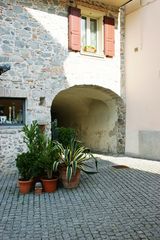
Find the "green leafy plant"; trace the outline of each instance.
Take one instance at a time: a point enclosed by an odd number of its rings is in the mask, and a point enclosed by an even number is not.
[[[20,179],[24,180],[28,180],[32,178],[33,176],[33,168],[32,170],[33,162],[34,162],[33,155],[31,153],[27,152],[26,153],[22,153],[17,156],[16,161],[16,166],[19,172],[20,178]]]
[[[75,129],[71,128],[58,127],[53,125],[52,125],[53,137],[53,139],[58,141],[59,142],[64,146],[62,147],[67,147],[70,143],[71,139],[76,137],[76,133]]]
[[[28,148],[28,151],[32,153],[40,153],[42,150],[46,140],[43,133],[41,133],[39,126],[37,121],[32,121],[34,122],[30,125],[25,125],[22,130],[24,133],[24,141],[26,144]]]
[[[46,138],[46,141],[43,147],[43,150],[39,158],[39,167],[44,170],[44,172],[48,179],[52,179],[53,177],[53,164],[57,163],[59,159],[59,149],[55,143],[49,139]]]
[[[56,145],[47,137],[47,135],[41,132],[37,121],[34,121],[30,126],[26,124],[23,128],[24,136],[24,140],[28,148],[28,150],[30,154],[34,160],[32,166],[33,177],[37,177],[42,176],[47,178],[50,179],[53,177],[53,168],[52,168],[54,161],[58,161],[58,149]]]
[[[53,170],[56,171],[57,171],[58,166],[65,167],[66,167],[66,178],[68,181],[69,182],[71,180],[72,176],[76,174],[77,169],[79,169],[85,172],[86,173],[97,173],[97,160],[90,151],[89,149],[84,146],[74,138],[72,138],[69,145],[66,146],[68,147],[64,147],[61,143],[57,142],[55,142],[59,150],[59,160],[58,162],[54,162],[53,166]],[[86,162],[92,158],[95,162],[96,171],[88,171],[84,168],[88,168],[92,167]]]
[[[22,130],[24,134],[24,142],[26,143],[30,157],[32,158],[32,171],[33,177],[35,177],[43,175],[44,171],[41,165],[40,157],[41,157],[43,150],[46,145],[46,138],[44,134],[42,133],[41,132],[37,121],[33,121],[31,125],[25,125]]]

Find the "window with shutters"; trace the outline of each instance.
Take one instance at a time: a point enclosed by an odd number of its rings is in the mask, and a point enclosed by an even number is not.
[[[94,55],[104,55],[107,57],[113,57],[114,55],[114,19],[106,16],[103,12],[97,10],[89,9],[84,7],[74,8],[73,7],[69,7],[69,49],[73,51],[78,51],[82,53]]]
[[[102,20],[100,17],[100,19],[92,17],[82,16],[81,19],[81,51],[83,52],[96,53],[98,54],[102,52],[102,32],[101,28],[102,24]]]

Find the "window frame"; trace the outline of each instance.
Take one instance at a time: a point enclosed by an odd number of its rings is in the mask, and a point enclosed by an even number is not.
[[[87,31],[88,29],[87,36],[88,39],[88,35],[90,36],[90,32],[89,35],[88,33],[90,30],[88,26],[89,26],[88,21],[90,21],[90,19],[95,19],[97,22],[97,43],[96,52],[88,52],[83,50],[84,46],[82,46],[82,37],[81,40],[81,49],[80,53],[84,55],[89,55],[102,57],[106,56],[104,54],[104,32],[103,19],[105,15],[105,13],[101,11],[95,10],[91,10],[85,7],[78,6],[79,9],[81,9],[81,20],[82,22],[82,18],[86,18],[87,24]],[[81,34],[82,32],[82,24],[81,26]],[[87,46],[89,42],[87,39],[87,44]]]
[[[0,123],[0,127],[6,126],[8,127],[17,126],[21,126],[25,125],[26,121],[26,98],[12,97],[0,97],[0,101],[4,99],[6,100],[10,100],[12,101],[17,100],[15,101],[20,100],[22,101],[22,123]]]
[[[86,36],[87,42],[86,40],[86,45],[92,45],[91,42],[91,19],[97,20],[96,21],[96,48],[97,50],[98,42],[98,34],[99,36],[98,31],[98,19],[89,17],[87,16],[83,16],[82,14],[81,19],[84,18],[86,18]],[[82,47],[84,47],[83,45]]]

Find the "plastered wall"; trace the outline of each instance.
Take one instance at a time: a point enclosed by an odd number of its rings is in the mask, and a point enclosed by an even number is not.
[[[126,70],[126,139],[126,153],[131,155],[144,157],[147,158],[160,159],[160,110],[159,112],[160,96],[159,92],[160,86],[160,27],[159,29],[160,16],[159,12],[160,6],[160,1],[143,1],[141,5],[139,0],[137,3],[137,8],[134,6],[133,12],[131,6],[129,12],[126,16],[126,23],[125,27],[126,31],[126,40],[125,44],[126,58],[125,64]]]

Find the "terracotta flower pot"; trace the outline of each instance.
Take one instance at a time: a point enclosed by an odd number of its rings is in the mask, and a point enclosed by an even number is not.
[[[18,183],[20,193],[25,194],[29,193],[32,187],[33,180],[26,180],[28,181],[24,180],[19,180]]]
[[[57,186],[58,178],[56,177],[52,179],[41,179],[42,181],[43,187],[45,192],[55,192],[57,190]]]
[[[79,185],[80,179],[80,171],[78,168],[75,175],[72,175],[72,177],[70,181],[68,183],[68,180],[66,178],[66,167],[62,167],[62,169],[61,167],[59,171],[60,175],[60,180],[62,183],[65,189],[66,188],[75,188]]]

